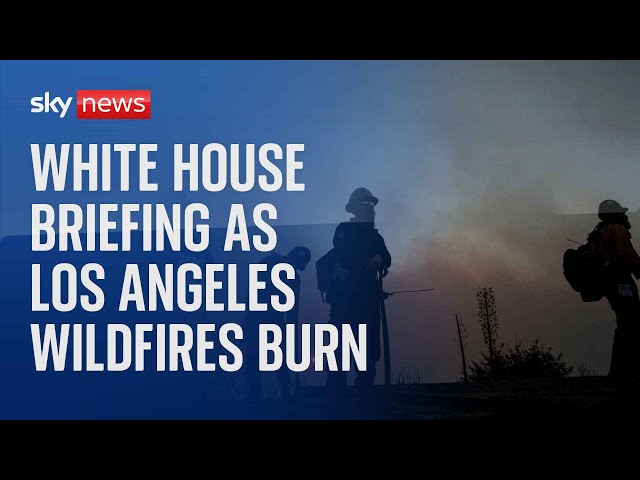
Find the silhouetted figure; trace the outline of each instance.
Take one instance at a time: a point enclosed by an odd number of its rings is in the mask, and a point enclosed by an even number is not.
[[[630,224],[626,212],[629,210],[613,200],[605,200],[600,204],[598,215],[601,221],[589,235],[588,240],[594,252],[606,260],[608,273],[604,289],[604,294],[616,316],[617,327],[615,331],[609,375],[613,381],[624,381],[634,378],[640,378],[640,302],[637,285],[632,277],[640,278],[640,257],[631,243]]]
[[[259,337],[259,324],[277,324],[281,329],[284,335],[286,323],[297,324],[298,319],[300,292],[300,281],[299,272],[305,269],[311,257],[311,253],[306,247],[296,246],[285,257],[273,252],[259,262],[268,265],[267,271],[263,273],[263,278],[266,284],[265,288],[261,290],[258,296],[258,301],[269,305],[267,311],[250,311],[247,315],[246,326],[243,330],[246,338],[246,350],[244,354],[244,358],[246,369],[247,390],[249,400],[256,401],[260,399],[260,389],[262,376],[259,367],[258,345]],[[289,312],[280,312],[272,308],[270,300],[271,295],[284,295],[271,282],[271,268],[280,263],[288,263],[295,268],[296,274],[294,280],[287,280],[285,276],[281,277],[293,291],[295,295],[295,305]],[[293,393],[293,386],[290,373],[283,359],[283,365],[276,373],[280,389],[281,399],[289,399]],[[286,351],[284,341],[281,346],[283,351],[283,357],[286,358]]]
[[[375,227],[375,207],[379,201],[367,188],[357,188],[351,195],[345,207],[346,211],[355,215],[349,221],[340,223],[336,228],[333,240],[333,249],[317,262],[318,286],[323,295],[323,300],[330,304],[330,322],[339,327],[343,324],[350,324],[354,333],[358,333],[358,324],[367,324],[367,371],[357,371],[355,383],[360,399],[365,400],[371,397],[371,390],[376,374],[376,363],[381,358],[380,339],[381,316],[380,305],[383,295],[380,288],[379,276],[385,276],[391,264],[391,257],[383,238]],[[347,372],[341,371],[341,358],[337,358],[339,371],[327,373],[327,385],[331,399],[338,404],[342,401],[347,380]]]

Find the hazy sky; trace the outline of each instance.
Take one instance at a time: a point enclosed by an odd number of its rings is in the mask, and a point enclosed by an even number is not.
[[[615,318],[605,300],[597,304],[584,304],[563,280],[561,262],[568,234],[581,242],[597,220],[595,215],[563,219],[559,214],[595,211],[600,200],[613,197],[634,210],[640,207],[639,173],[640,101],[636,91],[640,80],[640,62],[437,62],[415,68],[415,109],[428,141],[438,146],[436,155],[411,158],[416,176],[409,175],[410,213],[418,222],[404,241],[411,242],[402,250],[408,253],[401,264],[396,264],[388,283],[406,286],[436,286],[435,294],[389,299],[390,314],[395,316],[394,335],[412,343],[397,349],[397,360],[422,366],[422,376],[445,381],[456,373],[454,312],[460,313],[468,329],[472,357],[476,356],[481,340],[476,314],[474,291],[480,285],[494,286],[503,342],[512,343],[516,337],[527,342],[539,336],[543,343],[563,353],[570,363],[585,362],[602,374],[607,374]],[[420,190],[417,184],[424,175],[430,178]],[[386,194],[400,198],[398,190]]]
[[[495,289],[502,341],[511,345],[516,339],[527,342],[537,338],[563,355],[570,364],[585,363],[602,374],[607,374],[615,320],[606,301],[586,305],[567,285],[562,274],[562,254],[570,245],[567,236],[582,241],[597,221],[594,213],[600,200],[613,197],[634,210],[640,207],[639,175],[640,133],[640,62],[432,62],[404,65],[403,75],[393,79],[395,91],[370,100],[367,136],[352,139],[353,152],[344,151],[346,179],[358,178],[381,198],[378,210],[380,229],[396,259],[387,281],[388,289],[435,287],[434,293],[390,297],[387,304],[391,326],[394,371],[419,372],[423,381],[451,381],[459,372],[454,314],[459,313],[467,328],[470,359],[477,359],[483,341],[476,316],[475,289],[486,284]],[[350,136],[351,131],[340,121],[333,127]],[[342,209],[343,198],[333,199],[334,211]],[[590,212],[593,216],[565,217],[560,215]],[[348,193],[344,180],[338,179],[338,190]],[[346,163],[346,159],[361,156],[362,162]]]
[[[566,356],[570,363],[585,362],[602,374],[607,373],[615,318],[606,303],[584,304],[563,280],[561,262],[569,234],[581,241],[596,221],[596,216],[565,219],[562,214],[594,212],[601,200],[612,197],[635,210],[640,206],[638,153],[640,145],[640,62],[586,61],[438,61],[426,62],[119,62],[117,68],[109,62],[7,62],[0,64],[1,185],[2,235],[28,234],[31,174],[27,146],[30,141],[140,141],[161,137],[163,142],[253,142],[306,143],[305,192],[293,201],[284,191],[268,197],[278,207],[283,224],[329,224],[348,218],[343,206],[354,187],[366,186],[380,198],[377,220],[395,261],[386,283],[389,289],[435,287],[435,293],[391,297],[388,302],[395,370],[419,371],[423,381],[452,381],[459,374],[454,316],[458,312],[467,326],[471,359],[477,358],[482,343],[476,315],[475,288],[486,285],[494,286],[503,342],[540,340]],[[70,119],[65,125],[29,115],[28,98],[49,90],[72,96],[77,88],[144,88],[153,90],[153,122],[97,127]],[[307,286],[301,308],[309,314],[319,306],[313,270],[304,273]],[[197,194],[191,197],[213,204],[248,199],[227,193],[216,196]],[[116,194],[94,197],[100,201],[115,200]]]

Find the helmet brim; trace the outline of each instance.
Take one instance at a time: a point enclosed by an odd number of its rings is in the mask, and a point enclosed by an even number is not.
[[[345,206],[345,210],[350,213],[355,213],[353,210],[355,206],[363,202],[355,202],[349,201]],[[373,196],[366,199],[369,201],[373,202],[374,206],[378,204],[378,198]]]
[[[598,211],[598,215],[618,214],[627,213],[630,209],[623,207],[619,208],[615,208],[617,209],[609,211],[603,210]]]

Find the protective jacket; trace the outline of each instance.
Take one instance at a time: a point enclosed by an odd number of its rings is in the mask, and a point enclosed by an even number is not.
[[[640,256],[635,249],[631,241],[631,234],[623,225],[615,224],[607,224],[600,228],[599,235],[594,235],[591,241],[592,249],[598,254],[609,261],[617,273],[622,274],[633,274],[636,278],[640,279]]]

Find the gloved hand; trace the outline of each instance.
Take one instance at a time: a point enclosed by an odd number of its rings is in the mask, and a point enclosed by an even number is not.
[[[349,271],[343,267],[339,264],[335,267],[333,274],[334,279],[340,281],[345,281],[349,274]]]
[[[368,263],[365,269],[369,272],[376,272],[380,270],[382,266],[382,259],[381,255],[378,254],[371,258]]]

